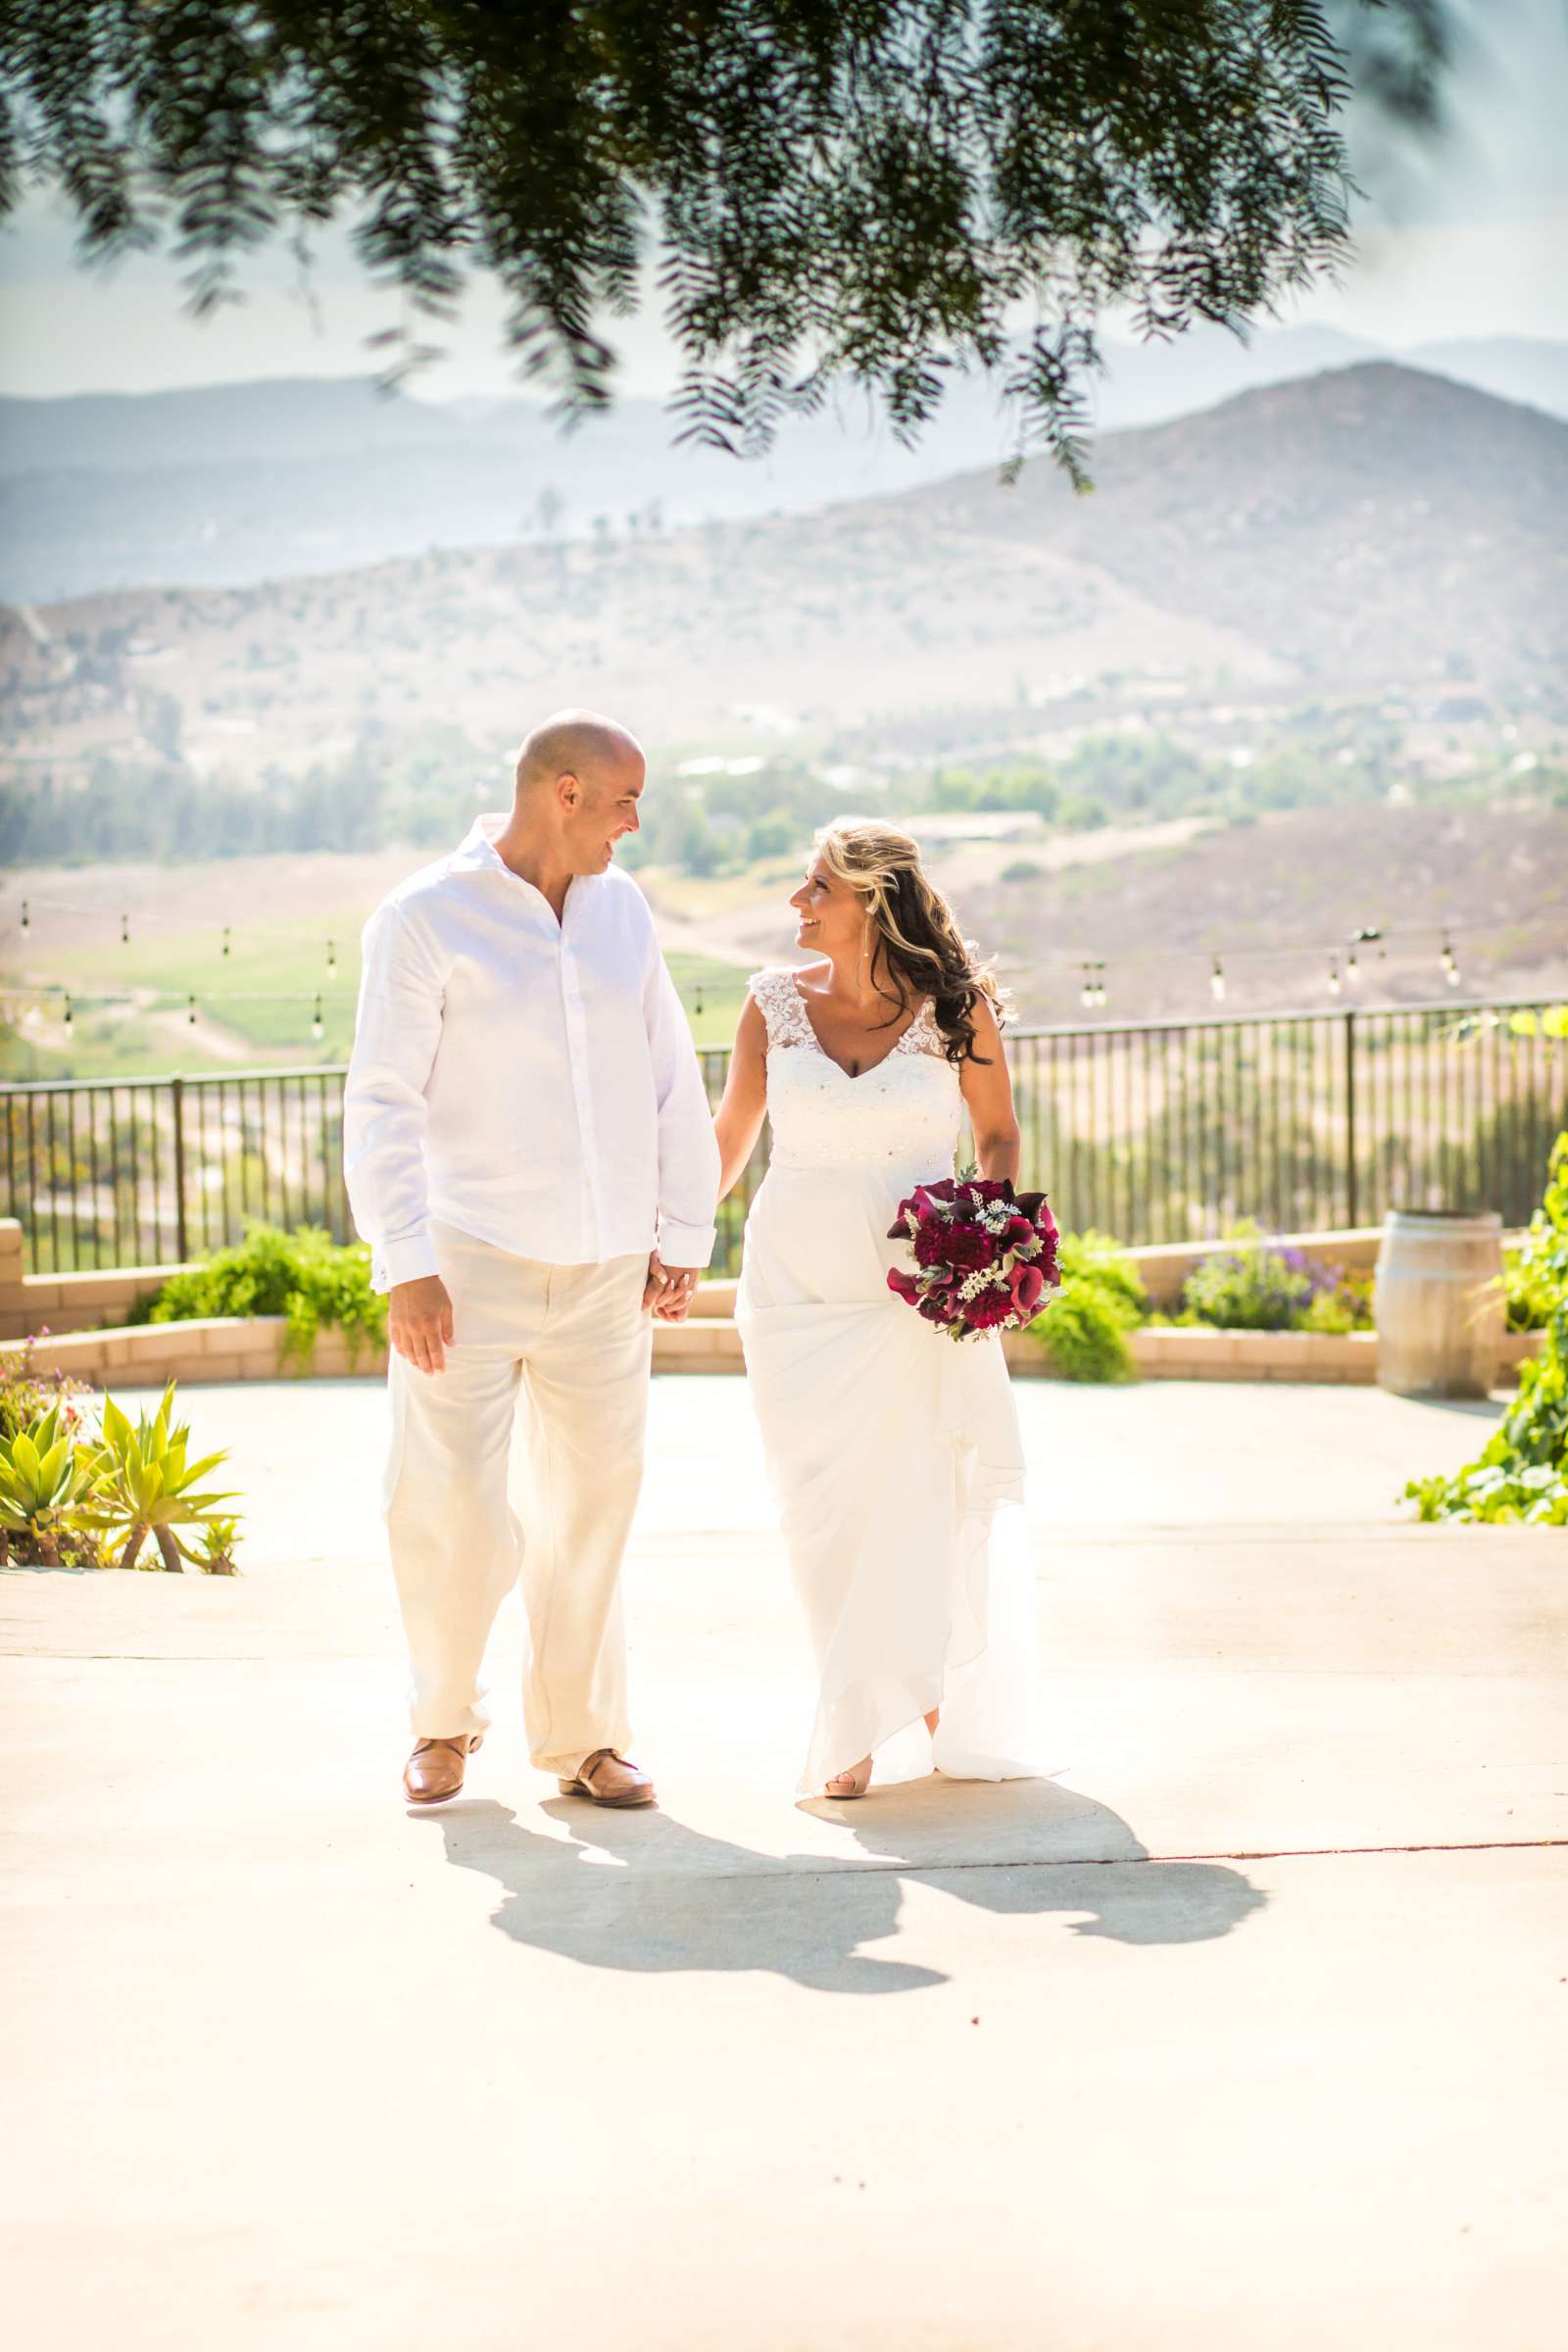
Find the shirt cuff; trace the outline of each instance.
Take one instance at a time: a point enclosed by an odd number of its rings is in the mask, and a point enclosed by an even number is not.
[[[375,1245],[372,1250],[371,1290],[384,1293],[397,1284],[437,1274],[439,1270],[433,1244],[426,1231],[417,1231]]]
[[[703,1227],[687,1225],[662,1214],[659,1220],[659,1253],[664,1264],[682,1268],[706,1268],[710,1261],[716,1238],[716,1227],[712,1224]]]

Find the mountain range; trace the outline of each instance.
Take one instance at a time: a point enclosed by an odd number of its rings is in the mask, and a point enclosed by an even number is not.
[[[241,784],[335,762],[373,742],[378,762],[420,741],[441,741],[443,760],[492,760],[542,710],[575,701],[611,707],[667,753],[813,750],[827,758],[947,755],[986,741],[1020,742],[1066,723],[1146,730],[1200,706],[1215,720],[1348,697],[1435,725],[1479,718],[1495,745],[1500,723],[1568,721],[1568,423],[1436,375],[1377,362],[1250,391],[1195,417],[1102,436],[1092,497],[1042,466],[1005,487],[992,468],[811,512],[590,541],[444,551],[251,587],[119,591],[0,613],[0,691],[11,774],[73,783],[102,759]]]
[[[360,378],[284,379],[145,394],[0,401],[0,595],[35,603],[136,586],[244,586],[296,574],[339,571],[442,548],[634,536],[652,527],[803,512],[836,501],[911,490],[974,468],[996,468],[1009,447],[991,388],[960,378],[913,450],[903,448],[846,402],[833,414],[788,425],[770,456],[747,461],[674,444],[671,416],[658,402],[630,400],[564,435],[537,405],[523,400],[429,404]],[[1096,391],[1096,469],[1116,434],[1200,412],[1239,394],[1381,358],[1375,347],[1325,327],[1262,331],[1248,344],[1210,327],[1162,345],[1110,344]],[[1498,339],[1434,345],[1402,356],[1405,364],[1568,417],[1568,344]],[[1051,476],[1044,458],[1031,462],[1025,479]]]

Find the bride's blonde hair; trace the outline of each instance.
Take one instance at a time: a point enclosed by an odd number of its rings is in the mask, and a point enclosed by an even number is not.
[[[869,820],[836,820],[816,832],[812,847],[833,878],[847,885],[859,899],[876,942],[871,954],[871,981],[899,1013],[929,995],[950,1061],[986,1058],[975,1052],[974,1012],[981,999],[989,1003],[1000,1023],[1005,1016],[1002,994],[990,964],[980,962],[975,945],[962,939],[949,904],[924,871],[917,842],[894,828]]]

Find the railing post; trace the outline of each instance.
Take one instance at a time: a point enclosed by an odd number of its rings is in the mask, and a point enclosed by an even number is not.
[[[1348,1007],[1343,1016],[1345,1024],[1347,1203],[1347,1223],[1351,1230],[1357,1226],[1358,1210],[1355,1066],[1355,1011]]]
[[[173,1151],[176,1202],[176,1259],[182,1264],[189,1257],[186,1213],[185,1151],[183,1112],[184,1078],[176,1074],[172,1079]]]

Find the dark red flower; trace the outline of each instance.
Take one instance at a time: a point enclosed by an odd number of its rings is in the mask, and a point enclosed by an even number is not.
[[[1044,1278],[1037,1264],[1026,1261],[1014,1263],[1009,1276],[1009,1288],[1013,1311],[1019,1314],[1032,1316],[1037,1309],[1045,1287]]]
[[[909,1303],[916,1303],[919,1296],[917,1283],[914,1275],[902,1268],[895,1267],[888,1270],[887,1281],[888,1288]]]
[[[978,1330],[990,1329],[1007,1321],[1013,1313],[1013,1302],[1009,1292],[988,1288],[966,1302],[963,1311],[963,1317],[970,1328]]]
[[[941,1237],[944,1244],[943,1256],[948,1264],[966,1270],[978,1270],[994,1263],[1000,1253],[997,1237],[978,1225],[955,1221]]]
[[[949,1240],[954,1229],[945,1222],[931,1222],[921,1226],[914,1237],[913,1251],[917,1264],[927,1267],[950,1263]]]

